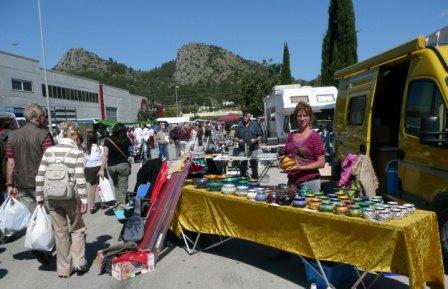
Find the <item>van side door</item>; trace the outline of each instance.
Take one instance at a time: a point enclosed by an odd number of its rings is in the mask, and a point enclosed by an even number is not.
[[[350,153],[364,153],[369,154],[370,146],[370,137],[371,109],[375,86],[375,81],[378,71],[369,71],[350,80],[347,97],[345,104],[345,112],[344,127],[341,133],[340,138],[342,142],[341,146],[344,156]]]

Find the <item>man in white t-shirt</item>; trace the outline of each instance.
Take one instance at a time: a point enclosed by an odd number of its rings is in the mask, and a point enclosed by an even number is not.
[[[147,155],[146,154],[146,145],[148,141],[149,137],[149,132],[148,130],[142,122],[134,131],[134,135],[136,143],[137,151],[140,155],[142,159],[145,159]]]

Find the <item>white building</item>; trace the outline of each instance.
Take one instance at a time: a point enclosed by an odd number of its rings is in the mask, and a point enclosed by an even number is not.
[[[112,119],[127,122],[136,120],[138,111],[144,97],[131,94],[126,90],[101,84],[97,81],[57,71],[47,70],[47,75],[49,88],[50,102],[53,118],[58,121],[68,119]],[[46,108],[46,94],[43,69],[41,69],[37,60],[32,59],[0,51],[0,110],[12,112],[19,116],[28,103],[38,103]]]

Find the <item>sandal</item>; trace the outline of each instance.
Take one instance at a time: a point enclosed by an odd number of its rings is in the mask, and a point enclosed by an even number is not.
[[[109,208],[109,205],[105,204],[101,204],[101,210],[104,210]]]

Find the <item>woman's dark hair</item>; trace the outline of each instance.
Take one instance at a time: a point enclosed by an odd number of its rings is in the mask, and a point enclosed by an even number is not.
[[[125,125],[120,123],[118,123],[114,125],[112,131],[112,139],[117,145],[122,146],[125,144],[125,141],[127,137],[127,130]]]
[[[97,138],[96,133],[89,131],[90,132],[86,132],[86,150],[87,154],[91,154],[91,150],[92,144],[97,144],[98,139]]]

